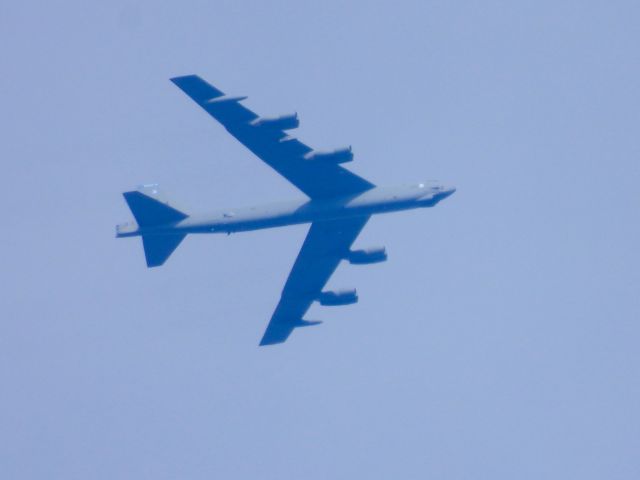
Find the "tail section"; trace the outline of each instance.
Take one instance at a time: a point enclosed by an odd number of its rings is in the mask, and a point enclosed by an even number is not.
[[[149,268],[162,265],[179,245],[186,235],[182,234],[178,235],[143,235],[142,238],[146,262]]]
[[[161,194],[156,185],[144,185],[137,190],[122,193],[135,219],[137,224],[125,224],[117,227],[117,236],[121,237],[142,235],[143,247],[148,268],[162,265],[179,245],[186,235],[182,234],[172,234],[166,231],[161,234],[144,233],[144,228],[155,227],[176,223],[188,217],[185,213],[170,205],[165,196]]]
[[[156,226],[169,223],[174,223],[188,217],[188,215],[170,206],[168,201],[159,191],[156,185],[146,185],[141,187],[137,190],[123,193],[125,199],[139,226],[142,227]]]

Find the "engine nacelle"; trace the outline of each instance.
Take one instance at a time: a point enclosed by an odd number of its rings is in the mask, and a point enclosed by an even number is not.
[[[305,160],[309,161],[339,164],[350,162],[353,160],[353,154],[351,146],[330,151],[314,151],[309,153],[304,156]]]
[[[383,262],[387,260],[387,255],[385,247],[373,247],[369,248],[360,250],[350,251],[346,259],[352,264],[360,265],[365,264],[369,264]]]
[[[289,130],[294,129],[299,127],[299,121],[297,113],[293,114],[274,117],[269,117],[259,118],[251,122],[251,125],[256,126],[264,126],[270,128],[282,130]]]
[[[322,292],[318,298],[319,303],[324,306],[338,306],[352,304],[358,302],[358,297],[356,289],[343,289],[339,290],[333,291],[328,291]]]

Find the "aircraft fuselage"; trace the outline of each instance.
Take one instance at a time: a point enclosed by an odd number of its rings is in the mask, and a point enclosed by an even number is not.
[[[307,223],[323,220],[373,215],[416,208],[431,207],[455,192],[455,188],[448,188],[432,182],[400,187],[376,187],[360,194],[336,198],[282,202],[268,204],[252,207],[219,210],[205,215],[194,215],[173,224],[142,228],[134,223],[118,226],[117,237],[148,235],[210,233],[233,233]]]

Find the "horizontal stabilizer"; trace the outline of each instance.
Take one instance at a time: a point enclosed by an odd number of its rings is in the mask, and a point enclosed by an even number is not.
[[[170,206],[168,202],[159,192],[156,185],[144,186],[137,190],[123,193],[125,199],[139,226],[142,227],[154,226],[178,222],[188,217],[188,215]]]
[[[164,264],[173,251],[177,248],[186,235],[142,235],[143,244],[147,266],[151,268]]]

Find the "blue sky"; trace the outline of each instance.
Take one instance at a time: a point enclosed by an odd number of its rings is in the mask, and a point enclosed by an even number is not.
[[[509,478],[634,479],[640,475],[640,252],[640,104],[639,3],[628,1],[241,2],[115,2],[5,2],[0,7],[2,205],[6,207],[0,245],[0,309],[0,477],[9,479],[260,478],[268,479]],[[355,246],[386,245],[390,261],[369,267],[341,266],[329,285],[358,287],[359,304],[337,309],[313,307],[307,318],[324,320],[322,326],[299,330],[282,347],[256,347],[307,230],[302,226],[236,235],[187,238],[164,267],[147,271],[138,239],[115,240],[114,225],[131,218],[120,193],[138,184],[157,182],[190,212],[299,197],[300,193],[250,154],[167,80],[172,76],[198,73],[228,93],[250,96],[245,104],[266,115],[298,111],[302,123],[297,136],[317,149],[353,145],[356,160],[348,168],[380,185],[434,178],[459,187],[455,195],[433,209],[373,218]]]

